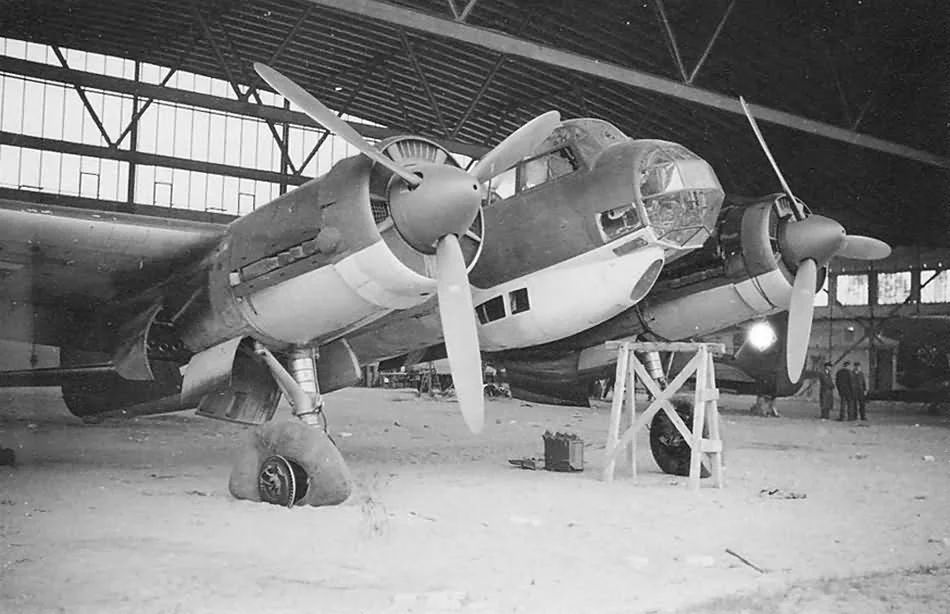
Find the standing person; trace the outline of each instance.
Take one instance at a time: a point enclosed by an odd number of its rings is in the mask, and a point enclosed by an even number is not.
[[[851,401],[852,397],[851,372],[849,368],[850,362],[845,360],[842,367],[835,373],[835,385],[838,391],[840,402],[838,421],[845,421],[846,415],[850,414]]]
[[[819,373],[820,413],[820,418],[826,420],[830,418],[830,412],[834,404],[834,394],[835,386],[832,375],[832,363],[826,361],[823,366],[823,370]]]
[[[853,421],[858,417],[854,414],[860,414],[860,421],[867,421],[866,412],[867,380],[862,370],[861,363],[855,361],[852,377],[853,396],[855,408],[851,418]]]

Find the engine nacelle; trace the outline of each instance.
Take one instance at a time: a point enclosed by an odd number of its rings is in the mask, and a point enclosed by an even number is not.
[[[428,257],[409,246],[394,226],[385,194],[392,172],[361,155],[338,162],[329,173],[232,222],[219,246],[209,255],[201,271],[206,271],[205,287],[179,309],[176,325],[187,348],[199,351],[239,337],[252,336],[274,350],[291,346],[310,345],[325,338],[337,338],[394,310],[408,309],[426,302],[436,294],[437,288]],[[458,166],[454,159],[440,147],[420,138],[387,141],[381,149],[411,168],[410,160]],[[480,245],[481,228],[480,214],[460,242],[469,267],[478,256]]]
[[[642,322],[654,336],[665,339],[676,340],[705,335],[759,317],[776,313],[787,308],[791,295],[793,276],[785,266],[771,238],[776,235],[780,218],[773,202],[764,202],[747,207],[730,210],[722,221],[719,230],[719,247],[723,260],[721,272],[715,276],[703,278],[684,275],[674,288],[667,287],[663,298],[644,305],[641,311]]]

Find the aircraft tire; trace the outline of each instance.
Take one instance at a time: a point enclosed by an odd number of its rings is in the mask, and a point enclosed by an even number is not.
[[[650,446],[653,457],[659,467],[664,473],[680,476],[689,476],[691,449],[664,411],[659,411],[651,421],[650,430]],[[677,413],[689,429],[692,428],[693,409],[692,402],[687,400],[674,398],[672,402]],[[706,468],[701,466],[701,478],[709,477],[710,473]]]
[[[239,453],[232,468],[228,489],[235,498],[258,502],[265,501],[289,507],[307,505],[315,507],[342,504],[352,492],[352,478],[343,457],[323,429],[305,424],[296,418],[265,423],[252,430],[248,441]]]

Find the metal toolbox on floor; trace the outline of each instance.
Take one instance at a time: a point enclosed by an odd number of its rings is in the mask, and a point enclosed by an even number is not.
[[[583,463],[584,443],[582,439],[573,433],[551,433],[547,431],[543,434],[544,448],[545,469],[551,471],[569,472],[574,471],[583,471]]]

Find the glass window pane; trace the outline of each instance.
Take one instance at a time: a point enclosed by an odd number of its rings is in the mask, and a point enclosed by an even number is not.
[[[943,271],[939,272],[926,270],[921,272],[921,303],[933,304],[934,303],[950,303],[950,271]]]
[[[860,275],[839,275],[837,278],[837,286],[836,297],[838,302],[843,305],[868,305],[868,277],[865,273]]]
[[[513,315],[516,314],[521,313],[530,309],[530,305],[527,288],[522,288],[509,293],[510,303],[510,311]]]
[[[828,306],[829,302],[828,289],[829,280],[830,276],[826,276],[824,282],[823,286],[819,292],[815,295],[814,306],[817,307],[824,307]]]
[[[491,184],[491,194],[489,203],[502,199],[508,198],[514,195],[515,191],[515,181],[517,168],[512,168],[492,179]]]
[[[606,241],[610,241],[633,231],[641,227],[639,215],[637,207],[633,204],[629,204],[600,213],[597,217],[598,224],[602,230]]]
[[[894,273],[879,273],[877,276],[877,303],[882,305],[891,304],[901,304],[910,296],[911,288],[911,271],[902,271]]]
[[[506,314],[504,301],[502,296],[497,296],[477,306],[476,311],[482,324],[492,321],[504,318]]]

